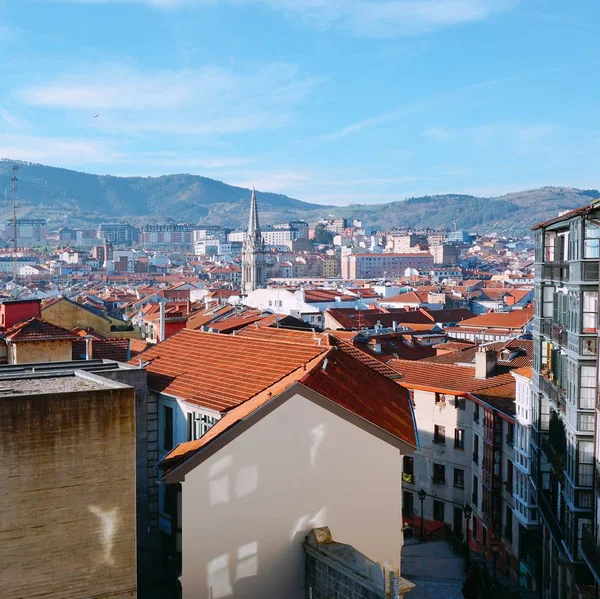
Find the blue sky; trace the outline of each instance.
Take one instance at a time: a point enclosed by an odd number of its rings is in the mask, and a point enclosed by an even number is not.
[[[590,0],[243,0],[0,0],[0,156],[100,173],[120,175],[154,175],[190,172],[312,201],[337,204],[390,201],[429,193],[460,192],[490,195],[545,185],[600,186],[600,57],[597,40],[600,30],[600,3]]]

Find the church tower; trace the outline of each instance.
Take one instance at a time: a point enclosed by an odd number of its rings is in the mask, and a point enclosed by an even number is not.
[[[243,295],[247,295],[250,292],[256,289],[265,287],[266,277],[266,273],[265,252],[260,230],[256,197],[255,191],[253,187],[252,193],[249,220],[249,224],[246,236],[243,246],[242,263],[242,285],[241,290]]]

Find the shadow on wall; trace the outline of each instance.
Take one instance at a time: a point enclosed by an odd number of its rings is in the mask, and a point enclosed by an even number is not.
[[[240,465],[240,455],[226,455],[211,463],[206,470],[207,477],[208,503],[212,510],[233,512],[245,522],[244,527],[248,532],[253,531],[244,543],[238,545],[234,550],[221,553],[205,561],[207,597],[214,599],[236,596],[261,596],[265,591],[265,572],[296,578],[294,585],[300,592],[304,584],[304,557],[302,545],[309,530],[327,525],[327,510],[318,494],[310,495],[311,480],[319,476],[318,465],[319,453],[327,439],[327,423],[320,423],[303,430],[302,465],[290,461],[287,475],[290,479],[290,486],[284,480],[275,480],[281,476],[281,469],[274,474],[265,468],[262,481],[257,463]],[[298,497],[299,514],[294,519],[282,518],[281,509],[271,510],[265,499],[264,486],[285,488],[297,484],[291,481],[299,472],[305,479],[303,497]],[[236,537],[236,524],[232,521],[230,530],[221,530],[220,539],[213,545],[223,547]],[[272,543],[259,541],[266,536],[261,530],[268,527],[266,538],[282,537],[274,548]],[[259,450],[259,454],[270,453],[270,459],[277,458],[277,446]],[[284,499],[285,493],[277,493],[267,499],[274,502],[290,501],[289,496]],[[184,598],[193,597],[194,593],[186,594],[186,578],[194,575],[184,571]],[[281,451],[280,455],[282,467],[286,465],[286,451]],[[295,573],[289,572],[290,564],[294,564]],[[199,509],[198,518],[204,517]],[[348,502],[352,504],[352,497],[348,496]],[[289,513],[291,505],[284,510]],[[302,572],[302,576],[297,576],[298,571]],[[335,446],[333,439],[330,448]]]

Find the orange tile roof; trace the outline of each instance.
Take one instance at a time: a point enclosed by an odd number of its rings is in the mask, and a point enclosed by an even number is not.
[[[495,328],[502,329],[519,329],[525,326],[533,317],[533,305],[521,310],[514,310],[510,312],[492,312],[462,321],[456,326],[463,327]]]
[[[300,383],[414,447],[417,446],[416,426],[407,390],[355,359],[345,351],[330,348],[307,363],[305,368],[296,369],[272,386],[263,390],[226,413],[207,433],[197,440],[179,444],[158,465],[167,473],[207,446],[215,439],[270,401],[285,389],[295,383]]]
[[[237,332],[236,336],[250,337],[256,339],[267,339],[277,341],[282,341],[290,343],[297,343],[313,345],[320,345],[325,346],[329,344],[328,336],[324,333],[314,333],[311,331],[306,331],[283,328],[258,326],[260,327],[249,326]]]
[[[71,331],[45,321],[34,316],[33,318],[17,324],[7,330],[3,335],[12,342],[55,340],[76,340],[80,337]]]
[[[477,395],[484,394],[488,395],[493,391],[504,395],[507,391],[506,386],[512,389],[512,397],[514,397],[514,380],[510,373],[504,373],[492,376],[486,379],[475,379],[475,368],[449,364],[432,363],[426,360],[417,361],[399,360],[391,360],[387,364],[402,376],[397,381],[403,385],[413,388],[418,388],[446,393],[461,394],[473,393]]]
[[[148,383],[150,389],[180,398],[208,409],[224,412],[247,400],[314,358],[324,353],[329,348],[289,343],[283,352],[280,344],[241,336],[220,335],[187,329],[183,329],[169,338],[137,356],[147,363]]]

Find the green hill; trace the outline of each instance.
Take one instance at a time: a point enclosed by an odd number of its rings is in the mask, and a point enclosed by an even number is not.
[[[90,174],[60,168],[20,162],[18,174],[19,215],[32,214],[48,217],[50,225],[96,223],[105,220],[126,220],[138,225],[147,222],[175,222],[208,223],[236,227],[245,225],[249,204],[250,190],[196,175],[176,174],[157,177],[120,177]],[[361,218],[365,224],[385,230],[395,227],[413,227],[450,228],[456,223],[457,228],[481,232],[490,231],[515,234],[527,232],[533,224],[555,216],[561,211],[584,205],[600,197],[598,190],[583,190],[567,187],[545,187],[491,198],[452,194],[403,199],[400,189],[398,193],[399,200],[391,203],[334,207],[305,202],[279,194],[258,192],[262,223],[280,222],[292,219],[305,219],[314,224],[321,217],[340,216]],[[0,191],[7,190],[7,201],[0,201],[5,211],[10,207],[10,181],[12,161],[0,159]]]

